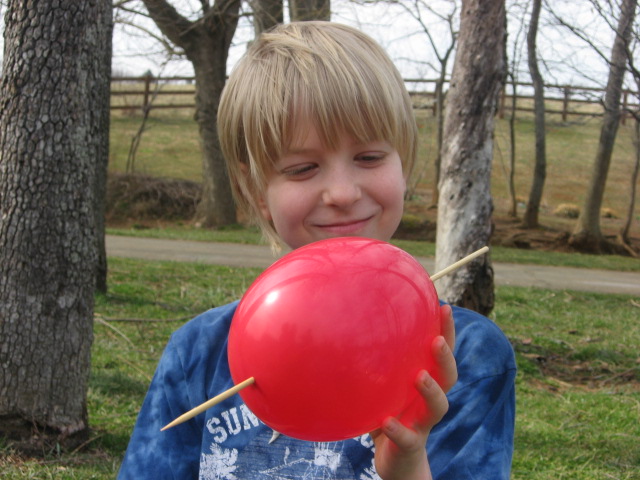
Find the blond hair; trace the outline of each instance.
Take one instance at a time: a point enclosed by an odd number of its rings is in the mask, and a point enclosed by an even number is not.
[[[267,177],[274,164],[283,154],[292,142],[308,132],[300,132],[298,126],[308,122],[316,128],[323,143],[329,148],[335,148],[337,140],[345,133],[362,143],[381,140],[388,141],[398,152],[403,164],[404,174],[408,177],[416,157],[417,130],[411,101],[398,71],[382,48],[367,35],[351,27],[329,22],[299,22],[279,26],[261,35],[251,46],[233,70],[223,92],[218,113],[218,132],[235,198],[239,208],[258,224],[267,240],[275,247],[280,241],[272,225],[261,215],[260,201],[266,188]]]

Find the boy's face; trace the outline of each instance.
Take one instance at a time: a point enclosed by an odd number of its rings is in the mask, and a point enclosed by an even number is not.
[[[378,141],[360,145],[347,135],[340,136],[337,149],[331,150],[324,146],[315,128],[311,126],[302,130],[309,133],[293,143],[268,176],[266,190],[261,202],[262,213],[266,219],[272,221],[276,231],[285,243],[293,249],[326,238],[344,236],[358,236],[389,241],[398,226],[402,216],[406,183],[398,153],[389,143]]]

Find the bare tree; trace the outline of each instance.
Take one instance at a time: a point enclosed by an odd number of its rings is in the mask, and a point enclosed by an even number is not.
[[[4,71],[0,87],[0,340],[0,434],[29,438],[40,429],[39,440],[47,437],[46,431],[62,438],[87,431],[87,385],[89,377],[98,250],[109,137],[109,102],[112,18],[110,0],[41,0],[35,9],[30,2],[10,0],[6,12]]]
[[[597,253],[610,250],[610,246],[602,234],[600,226],[600,212],[609,168],[620,119],[620,102],[623,83],[627,62],[627,55],[635,13],[637,6],[637,0],[622,0],[610,61],[609,75],[604,98],[604,112],[598,148],[594,162],[592,172],[584,202],[577,223],[569,241],[571,245],[580,250]]]
[[[263,32],[268,30],[278,24],[283,23],[283,0],[250,0],[250,5],[253,11],[253,21],[255,36],[256,38]]]
[[[629,234],[633,219],[637,190],[637,181],[640,171],[640,108],[629,111],[634,121],[634,133],[633,142],[635,153],[635,159],[633,168],[630,176],[629,195],[629,199],[625,219],[618,235],[618,240],[623,247],[634,257],[638,257],[638,252],[633,249],[630,243]],[[627,51],[627,60],[629,68],[636,86],[636,98],[640,104],[640,68],[636,65],[634,53],[640,45],[640,32],[636,21],[632,39],[633,47],[630,46]]]
[[[630,229],[633,219],[637,190],[636,186],[640,170],[640,112],[635,112],[634,116],[634,131],[633,144],[635,152],[635,159],[633,168],[630,177],[628,204],[624,222],[618,234],[618,242],[628,251],[631,256],[638,257],[638,252],[631,247],[629,236]]]
[[[208,0],[200,0],[201,9],[198,18],[192,20],[181,14],[172,4],[165,0],[142,0],[150,16],[169,43],[182,49],[194,68],[196,92],[195,98],[196,108],[196,120],[198,124],[203,152],[203,196],[196,213],[197,221],[205,227],[211,227],[237,223],[236,211],[224,162],[220,149],[217,133],[216,121],[219,99],[226,80],[226,66],[229,48],[239,19],[240,0],[214,0],[213,4]]]
[[[331,5],[330,0],[289,0],[289,8],[291,21],[297,21],[320,20],[329,21],[331,16]]]
[[[446,0],[446,11],[442,12],[425,0],[414,0],[410,2],[396,0],[393,2],[400,5],[417,21],[426,37],[430,46],[436,57],[438,65],[433,68],[439,73],[435,86],[436,123],[437,127],[436,156],[434,160],[434,173],[432,185],[432,206],[437,206],[438,198],[438,185],[440,176],[441,156],[444,126],[445,83],[448,72],[448,64],[452,54],[455,50],[458,33],[458,0]],[[432,33],[432,29],[427,23],[424,17],[425,12],[435,19],[447,26],[448,35],[444,44],[442,38],[436,38]]]
[[[517,85],[519,77],[518,66],[521,60],[520,50],[523,33],[525,29],[525,19],[528,2],[524,5],[514,1],[511,5],[511,12],[516,12],[512,15],[519,27],[513,36],[510,45],[511,57],[506,53],[510,50],[505,45],[505,63],[507,66],[507,76],[511,81],[511,93],[510,97],[511,105],[510,109],[511,113],[508,121],[509,127],[509,168],[504,167],[509,196],[509,204],[508,215],[515,218],[517,217],[517,201],[515,185],[516,159],[516,152],[517,148],[516,139],[516,125]]]
[[[462,4],[460,31],[452,76],[445,121],[437,228],[436,270],[441,269],[489,243],[492,228],[491,217],[493,207],[490,192],[490,182],[493,147],[494,116],[504,74],[505,0],[464,0]],[[492,310],[494,303],[493,271],[489,257],[485,256],[439,281],[439,294],[447,301],[485,313]]]
[[[528,64],[534,90],[535,139],[535,157],[533,179],[523,220],[523,227],[528,228],[535,228],[539,226],[539,212],[546,175],[546,148],[545,115],[544,84],[538,65],[536,42],[542,0],[533,0],[532,10],[527,38],[527,48]]]

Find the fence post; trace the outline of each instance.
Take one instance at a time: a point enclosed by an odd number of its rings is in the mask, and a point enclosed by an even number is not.
[[[502,119],[504,118],[504,112],[506,96],[506,90],[505,85],[503,85],[501,91],[500,97],[499,112],[499,118]]]
[[[565,86],[563,90],[563,100],[562,117],[562,121],[565,122],[567,121],[568,113],[569,101],[571,93],[571,89],[567,86]]]
[[[145,85],[144,90],[144,94],[142,110],[143,112],[147,112],[149,105],[150,87],[151,81],[153,77],[151,73],[147,71],[147,73],[144,77]]]

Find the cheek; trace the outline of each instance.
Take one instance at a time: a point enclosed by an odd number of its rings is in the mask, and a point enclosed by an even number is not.
[[[379,187],[379,191],[384,193],[384,201],[389,209],[396,210],[404,208],[404,198],[407,188],[406,180],[400,167],[398,167],[383,176],[382,183]]]
[[[276,228],[294,223],[300,219],[303,215],[308,195],[305,195],[305,189],[293,188],[289,185],[277,185],[267,190],[262,210],[263,216],[268,220],[273,222]]]

